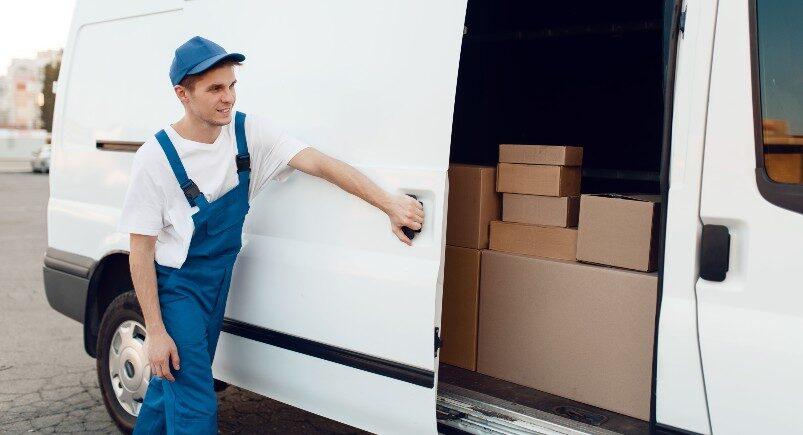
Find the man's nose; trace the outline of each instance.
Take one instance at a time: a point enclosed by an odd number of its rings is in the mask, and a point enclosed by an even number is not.
[[[234,92],[234,91],[230,89],[226,89],[228,90],[225,90],[222,97],[222,101],[226,103],[231,103],[233,102],[235,97]]]

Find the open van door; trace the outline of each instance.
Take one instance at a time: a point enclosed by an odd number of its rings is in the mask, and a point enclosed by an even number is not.
[[[288,132],[355,166],[388,191],[415,195],[422,202],[427,217],[411,248],[395,239],[385,214],[324,181],[299,173],[263,191],[254,201],[246,225],[243,248],[235,268],[224,328],[214,364],[214,377],[280,401],[364,429],[380,433],[436,433],[437,338],[440,316],[448,168],[452,119],[466,0],[386,0],[214,1],[189,1],[184,8],[188,33],[204,35],[248,56],[238,73],[238,108],[277,120]]]
[[[799,79],[803,65],[803,4],[794,0],[753,0],[745,1],[720,1],[718,6],[705,145],[700,215],[703,226],[699,277],[697,288],[700,348],[712,433],[799,433],[803,428],[802,400],[803,378],[800,374],[803,322],[803,284],[800,267],[803,256],[803,112],[800,102],[803,84]]]

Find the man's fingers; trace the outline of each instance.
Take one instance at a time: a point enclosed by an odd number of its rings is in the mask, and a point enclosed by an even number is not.
[[[162,374],[160,368],[160,364],[156,361],[151,361],[151,365],[150,363],[152,374],[157,377],[162,377]]]
[[[168,359],[167,360],[166,358],[162,364],[161,368],[163,375],[167,380],[172,382],[176,380],[175,379],[170,371]]]
[[[421,223],[414,220],[410,220],[405,223],[407,227],[412,229],[416,231],[420,230],[422,228],[422,224]]]
[[[400,239],[399,240],[408,245],[411,245],[411,242],[409,238],[405,235],[404,234],[400,227],[394,227],[393,230],[394,234]]]
[[[172,365],[175,370],[180,370],[180,360],[177,349],[173,348],[170,355],[172,361]]]

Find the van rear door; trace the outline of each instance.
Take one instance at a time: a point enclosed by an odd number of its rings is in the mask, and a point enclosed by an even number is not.
[[[448,166],[453,109],[466,1],[325,0],[261,1],[193,1],[184,6],[188,28],[248,57],[238,71],[238,109],[273,118],[291,133],[329,154],[353,164],[388,191],[415,195],[423,204],[427,217],[411,248],[395,239],[385,213],[323,181],[300,173],[262,192],[254,202],[246,224],[245,243],[236,266],[224,327],[214,367],[215,377],[280,401],[376,433],[434,433],[437,367],[435,337],[440,318]]]
[[[803,431],[801,357],[803,345],[803,284],[801,280],[801,260],[803,256],[803,107],[800,103],[803,86],[799,76],[803,65],[803,4],[794,0],[755,0],[718,3],[706,134],[700,216],[703,224],[699,281],[697,285],[700,348],[712,433],[799,433]]]

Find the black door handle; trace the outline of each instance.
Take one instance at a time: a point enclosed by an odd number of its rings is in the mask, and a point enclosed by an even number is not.
[[[412,241],[416,234],[421,232],[421,229],[415,230],[405,226],[406,227],[402,227],[402,230],[405,235],[406,236]],[[406,194],[416,200],[417,200],[417,196],[410,194]],[[420,201],[418,201],[422,206],[423,208],[423,203]]]
[[[717,225],[703,225],[701,238],[700,259],[700,278],[710,281],[721,282],[725,280],[726,274],[729,268],[730,235],[727,226]]]

